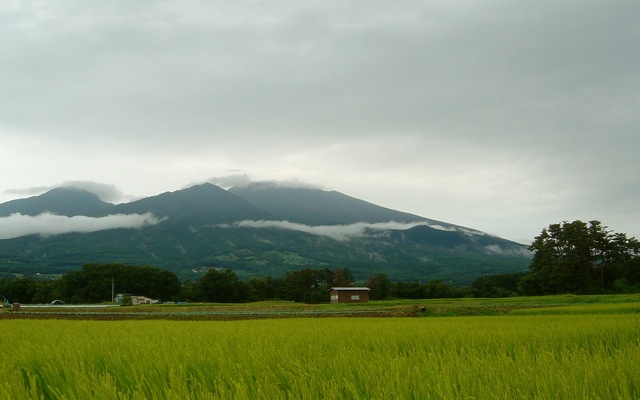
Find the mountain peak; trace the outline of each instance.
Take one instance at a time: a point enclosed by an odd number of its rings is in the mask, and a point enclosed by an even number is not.
[[[80,215],[90,216],[98,214],[102,210],[112,205],[101,200],[95,195],[87,191],[72,187],[59,187],[50,190],[40,195],[23,199],[19,199],[0,204],[0,216],[7,216],[14,213],[33,216],[47,212],[59,215],[69,216]]]
[[[114,210],[120,213],[139,213],[152,212],[158,217],[202,219],[212,223],[233,222],[248,219],[266,219],[274,217],[255,206],[233,194],[211,183],[203,183],[172,192],[167,192],[157,195],[114,207]]]

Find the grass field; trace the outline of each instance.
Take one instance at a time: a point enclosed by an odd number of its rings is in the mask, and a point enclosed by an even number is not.
[[[123,320],[114,321],[6,319],[1,321],[0,357],[3,369],[0,379],[0,398],[15,399],[419,399],[640,399],[640,318],[637,296],[588,298],[556,296],[552,298],[454,300],[426,302],[426,316],[430,307],[454,308],[457,303],[459,311],[486,306],[492,311],[499,304],[509,306],[495,315],[466,317],[376,318],[279,318],[224,321]],[[389,302],[359,307],[413,307],[415,303]],[[320,309],[334,309],[328,305],[319,305]]]

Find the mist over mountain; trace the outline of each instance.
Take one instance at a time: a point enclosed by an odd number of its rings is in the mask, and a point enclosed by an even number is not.
[[[204,267],[232,268],[240,277],[280,276],[288,271],[306,268],[349,268],[357,279],[364,280],[372,273],[383,273],[396,280],[421,280],[440,279],[456,284],[467,284],[477,277],[489,273],[523,271],[529,263],[529,255],[525,246],[472,229],[386,208],[337,192],[305,187],[287,187],[266,183],[256,183],[225,190],[210,183],[206,183],[122,204],[105,203],[92,193],[72,188],[57,188],[41,195],[0,204],[0,273],[57,273],[80,268],[83,264],[116,262],[135,265],[153,265],[173,271],[183,279],[196,279]]]

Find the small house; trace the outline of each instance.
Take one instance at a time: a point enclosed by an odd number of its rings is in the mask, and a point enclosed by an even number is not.
[[[140,296],[132,295],[125,293],[120,293],[115,296],[115,302],[121,305],[126,304],[134,305],[149,304],[155,304],[159,302],[159,300],[155,300],[144,296]]]
[[[370,289],[366,287],[333,287],[329,289],[330,295],[331,303],[365,303],[369,301],[369,293]]]
[[[131,301],[132,305],[150,304],[154,304],[158,302],[159,301],[143,296],[131,296]]]

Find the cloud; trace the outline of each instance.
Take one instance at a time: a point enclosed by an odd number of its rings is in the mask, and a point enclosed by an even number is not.
[[[116,202],[122,198],[123,196],[122,192],[114,185],[101,183],[90,181],[67,181],[57,186],[60,187],[70,187],[84,190],[93,194],[100,198],[102,201],[109,202]]]
[[[314,189],[322,189],[326,188],[322,185],[302,181],[297,178],[291,178],[289,179],[273,181],[269,181],[279,187],[291,188]]]
[[[115,214],[97,218],[82,216],[76,216],[70,217],[57,215],[49,213],[44,213],[36,216],[27,216],[20,214],[13,214],[7,217],[0,218],[0,239],[9,239],[29,235],[41,235],[45,236],[76,232],[89,233],[103,230],[123,228],[128,229],[140,228],[147,225],[155,225],[162,221],[151,213],[139,214]]]
[[[212,177],[206,180],[208,182],[218,186],[222,188],[227,189],[232,187],[245,186],[251,183],[251,178],[246,174],[235,174],[226,176],[218,177]]]
[[[446,227],[438,224],[435,224],[431,225],[426,225],[433,229],[444,231],[451,231],[449,232],[457,231],[461,231],[467,233],[477,234],[481,234],[483,233],[478,231],[467,229],[461,228],[457,228],[452,226]]]
[[[9,2],[0,6],[0,36],[2,40],[0,94],[0,170],[13,172],[2,177],[4,187],[38,186],[77,177],[112,181],[128,193],[152,195],[213,175],[223,185],[235,184],[221,176],[236,168],[260,180],[294,176],[393,208],[528,241],[546,224],[572,218],[597,219],[637,236],[639,173],[638,94],[640,78],[637,47],[640,37],[637,20],[640,3],[636,0],[605,2],[495,1],[371,3],[364,7],[357,1],[304,2],[281,0],[266,3],[189,1],[135,2],[116,0],[107,2]]]
[[[221,224],[220,227],[239,227],[262,228],[271,228],[293,230],[320,236],[325,236],[341,241],[360,236],[365,236],[368,230],[406,230],[421,225],[430,226],[426,223],[419,222],[413,223],[401,223],[392,221],[381,223],[370,223],[362,222],[346,225],[328,225],[312,226],[286,221],[274,221],[262,220],[258,221],[250,220],[246,220],[229,224]],[[438,225],[436,229],[445,229]]]
[[[21,197],[27,197],[41,194],[55,187],[53,186],[37,186],[39,187],[19,188],[8,189],[4,191],[5,194],[18,196]]]
[[[304,182],[295,177],[284,179],[257,180],[245,173],[237,173],[229,175],[213,177],[183,186],[183,189],[204,183],[210,183],[225,189],[236,187],[244,187],[252,184],[267,187],[293,188],[316,189],[324,189],[324,186],[307,182]]]
[[[288,178],[290,179],[278,180],[268,180],[254,181],[251,183],[257,184],[261,186],[268,187],[291,188],[310,189],[323,189],[325,188],[321,185],[304,182],[296,178]]]
[[[516,246],[507,246],[503,247],[493,244],[495,245],[489,245],[485,246],[485,251],[491,254],[505,256],[518,256],[531,257],[532,253],[527,249],[522,247]]]
[[[322,185],[304,182],[294,177],[280,180],[257,180],[253,179],[247,174],[232,174],[232,175],[216,177],[212,177],[194,184],[199,184],[203,182],[207,182],[218,186],[224,189],[228,189],[234,187],[244,187],[252,184],[256,184],[259,186],[269,187],[292,188],[317,189],[325,189]],[[195,185],[191,184],[184,187],[186,188]]]
[[[123,198],[123,194],[115,185],[96,182],[87,180],[83,181],[78,180],[76,181],[67,181],[51,186],[42,186],[18,189],[9,189],[5,191],[6,194],[24,196],[32,196],[41,194],[55,188],[73,188],[86,191],[95,195],[103,201],[112,203],[120,200]]]

